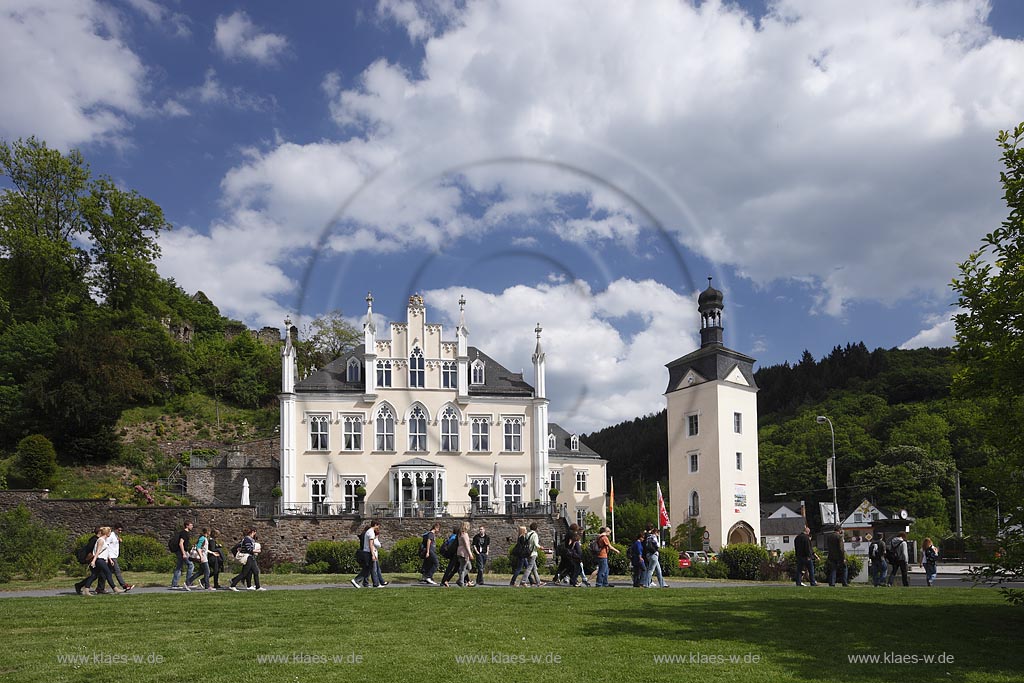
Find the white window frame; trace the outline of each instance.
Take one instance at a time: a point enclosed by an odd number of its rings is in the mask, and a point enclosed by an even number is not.
[[[484,416],[474,416],[470,418],[471,426],[471,448],[472,452],[490,452],[490,445],[489,441],[490,431],[490,417]]]
[[[355,489],[359,486],[366,487],[366,475],[341,475],[339,479],[341,486],[341,504],[344,511],[354,511],[357,509],[356,502],[359,498],[355,493]]]
[[[451,389],[458,389],[458,366],[456,362],[452,361],[444,361],[441,366],[442,388]]]
[[[418,347],[415,347],[409,357],[409,370],[408,379],[410,388],[425,388],[425,367],[423,353]]]
[[[342,450],[348,452],[358,452],[363,450],[363,423],[364,417],[360,414],[344,414],[341,416],[342,430]]]
[[[393,372],[392,373],[393,366],[392,361],[388,359],[383,359],[376,362],[377,379],[376,386],[383,388],[389,388],[392,386]]]
[[[574,434],[570,436],[570,451],[579,451],[579,439],[578,435]]]
[[[327,499],[328,489],[329,484],[326,475],[307,475],[307,487],[309,491],[310,503],[315,506],[320,505]]]
[[[379,452],[395,452],[395,426],[396,422],[393,408],[386,404],[379,407],[374,414],[374,442],[375,450]],[[383,416],[386,410],[387,416]]]
[[[557,449],[557,443],[555,434],[551,433],[548,438],[548,447],[549,451]]]
[[[580,507],[576,507],[576,522],[582,529],[586,529],[586,517],[589,511],[589,508]]]
[[[470,385],[481,385],[485,383],[485,365],[483,361],[478,358],[471,363],[471,373],[470,371],[471,378]]]
[[[549,489],[557,489],[562,492],[562,477],[561,479],[562,471],[559,469],[549,471],[549,478],[550,484]]]
[[[503,499],[506,505],[521,503],[523,499],[523,491],[525,488],[525,477],[505,477],[503,480]]]
[[[575,493],[586,493],[587,491],[588,474],[587,470],[577,470],[575,473]]]
[[[491,502],[491,489],[493,485],[492,478],[485,476],[471,477],[469,484],[471,488],[476,487],[479,493],[478,500],[478,504],[481,509],[485,509],[490,508]]]
[[[427,425],[429,421],[429,417],[425,409],[420,404],[415,404],[410,410],[407,418],[408,430],[408,451],[413,452],[427,452]],[[422,431],[417,429],[422,426]],[[413,428],[417,428],[415,432]]]
[[[324,452],[330,450],[330,429],[331,415],[328,413],[312,413],[307,416],[309,428],[309,441],[308,443],[310,451]]]
[[[460,420],[458,412],[453,406],[449,405],[443,408],[439,417],[440,427],[440,436],[441,440],[440,451],[445,452],[460,452],[459,435],[459,424]]]
[[[514,453],[518,453],[522,452],[522,437],[524,419],[520,416],[503,417],[503,452]]]
[[[695,437],[699,435],[699,413],[691,413],[686,415],[686,432],[687,438]]]
[[[361,381],[361,366],[359,360],[353,357],[348,361],[346,369],[346,380],[351,383]]]
[[[739,472],[743,470],[743,456],[742,452],[736,452],[736,468]]]

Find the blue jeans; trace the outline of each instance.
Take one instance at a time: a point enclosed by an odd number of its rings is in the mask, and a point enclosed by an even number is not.
[[[884,560],[880,559],[875,561],[871,565],[871,575],[874,586],[880,586],[885,583],[886,577],[887,566]]]
[[[210,566],[208,562],[201,562],[200,567],[202,571],[202,577],[201,584],[204,589],[209,588],[210,570]],[[199,576],[201,572],[197,571],[192,576],[192,578],[186,581],[186,585],[192,585]]]
[[[660,563],[660,553],[653,553],[647,560],[647,568],[643,580],[643,586],[650,586],[652,583],[652,578],[656,576],[659,587],[666,587]]]
[[[924,562],[924,568],[926,575],[926,579],[927,585],[931,586],[937,576],[937,564],[933,562]]]
[[[182,569],[187,566],[185,583],[188,584],[192,582],[194,578],[194,566],[192,562],[187,556],[183,557],[178,553],[176,567],[172,576],[172,587],[178,587],[182,572]]]
[[[608,586],[609,568],[609,562],[607,558],[598,558],[597,560],[598,566],[596,583],[597,587]]]
[[[812,558],[797,558],[795,581],[798,586],[802,583],[801,577],[803,571],[806,567],[810,580],[810,585],[815,586],[817,585],[814,572],[814,562]]]
[[[829,586],[835,586],[837,575],[839,572],[841,581],[844,587],[848,585],[848,567],[844,559],[842,560],[828,560],[829,574]]]

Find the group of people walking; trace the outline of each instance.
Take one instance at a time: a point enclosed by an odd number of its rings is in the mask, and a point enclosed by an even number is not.
[[[84,564],[88,564],[90,572],[88,576],[74,585],[77,594],[91,596],[93,582],[97,580],[96,594],[129,592],[135,585],[125,583],[118,560],[120,553],[120,537],[123,532],[123,524],[117,523],[112,526],[97,527],[94,534],[85,545],[77,551],[79,561]],[[109,585],[109,592],[105,589]]]
[[[910,585],[908,574],[910,554],[906,531],[895,534],[887,541],[884,532],[879,532],[873,538],[868,548],[869,576],[873,586],[893,586],[898,572],[904,588]],[[830,586],[835,586],[838,580],[844,586],[849,586],[848,569],[843,533],[839,528],[826,535],[825,542],[827,555],[826,564]],[[796,556],[795,583],[799,586],[808,585],[802,582],[806,575],[811,586],[816,586],[814,565],[818,556],[811,540],[809,527],[805,527],[803,533],[797,536],[794,543]],[[932,586],[937,576],[938,551],[930,538],[924,538],[921,565],[925,572],[927,586]]]

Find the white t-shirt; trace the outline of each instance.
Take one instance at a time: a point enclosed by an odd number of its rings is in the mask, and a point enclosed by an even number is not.
[[[120,541],[115,531],[111,531],[107,539],[107,545],[109,548],[109,553],[106,555],[108,559],[117,559],[119,556],[119,547]]]
[[[376,536],[374,531],[372,527],[369,527],[364,534],[364,539],[363,550],[366,552],[373,552],[374,543]]]

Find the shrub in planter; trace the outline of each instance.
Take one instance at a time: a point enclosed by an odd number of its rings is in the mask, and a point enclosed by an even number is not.
[[[760,576],[760,567],[768,561],[768,550],[757,544],[732,544],[723,548],[719,555],[718,561],[724,563],[728,570],[728,578],[743,580],[758,580]]]
[[[323,561],[328,564],[328,573],[356,573],[360,570],[355,558],[359,545],[358,541],[313,541],[307,547],[305,560],[307,565]]]
[[[418,554],[422,538],[418,536],[399,540],[389,551],[380,553],[380,562],[382,571],[391,572],[406,572],[405,566],[410,563],[415,563],[417,570],[422,561]]]

